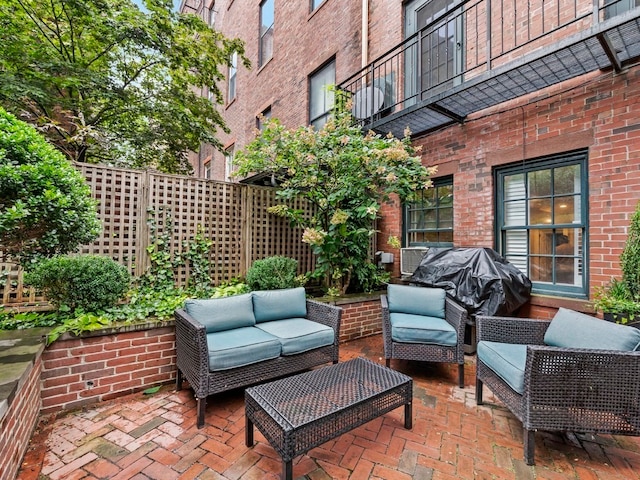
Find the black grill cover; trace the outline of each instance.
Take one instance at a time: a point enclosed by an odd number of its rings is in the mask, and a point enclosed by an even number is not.
[[[411,282],[425,286],[444,288],[450,296],[456,299],[465,306],[470,315],[509,315],[530,299],[531,282],[522,272],[492,249],[486,248],[430,248],[411,277]]]

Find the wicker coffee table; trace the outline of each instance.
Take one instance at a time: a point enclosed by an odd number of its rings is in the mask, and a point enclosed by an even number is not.
[[[245,391],[246,415],[246,446],[253,446],[253,426],[255,425],[281,457],[283,461],[282,479],[288,480],[292,478],[292,462],[294,458],[327,441],[370,421],[387,412],[404,405],[404,427],[412,429],[412,378],[363,358],[348,361],[329,366],[250,388]]]

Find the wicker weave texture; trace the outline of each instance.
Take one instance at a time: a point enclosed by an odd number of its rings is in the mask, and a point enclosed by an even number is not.
[[[249,386],[301,371],[330,362],[337,363],[339,356],[339,342],[342,308],[307,299],[307,318],[331,327],[334,331],[334,344],[297,354],[285,356],[231,369],[211,372],[209,368],[208,348],[205,328],[182,309],[175,311],[176,333],[177,367],[194,391],[195,397],[200,401],[205,401],[207,396],[237,388]],[[200,419],[200,425],[204,419]]]
[[[412,404],[412,381],[410,377],[362,358],[304,373],[247,389],[245,393],[247,418],[258,428],[285,462],[321,444],[398,407]]]
[[[457,337],[457,342],[455,346],[447,346],[431,344],[409,343],[397,342],[392,339],[391,331],[390,314],[386,295],[382,295],[381,299],[384,351],[386,359],[397,359],[451,363],[464,364],[464,338],[467,315],[466,310],[454,300],[447,297],[445,303],[445,320],[456,329]]]
[[[524,344],[524,340],[534,341],[538,344],[527,344],[527,357],[524,376],[524,393],[520,395],[512,389],[479,358],[477,362],[477,399],[482,404],[482,385],[489,387],[497,398],[501,400],[523,424],[525,432],[525,461],[533,465],[533,444],[527,448],[526,441],[528,433],[537,430],[611,434],[640,435],[640,352],[630,352],[552,347],[541,345],[549,321],[529,319],[486,317],[477,317],[478,341],[489,341]]]

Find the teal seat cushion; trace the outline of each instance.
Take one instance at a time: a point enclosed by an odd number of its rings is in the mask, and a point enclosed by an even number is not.
[[[446,293],[444,289],[389,284],[387,288],[387,298],[390,312],[404,313],[418,315],[440,318],[445,318],[445,303]]]
[[[565,308],[560,308],[550,323],[544,337],[544,343],[550,346],[569,348],[600,349],[622,351],[636,351],[640,345],[640,330],[632,327],[601,320],[591,316]]]
[[[421,343],[448,346],[455,346],[457,343],[457,334],[455,328],[441,318],[403,313],[390,313],[391,333],[392,339],[397,342],[414,343]]]
[[[281,352],[280,340],[255,327],[242,327],[236,329],[210,333],[207,336],[209,363],[209,371],[215,371],[224,370],[247,365],[279,357]]]
[[[262,291],[256,291],[252,292],[253,298],[253,305],[256,322],[261,322],[291,318],[300,317],[305,318],[307,315],[305,290],[302,286],[298,288]]]
[[[510,344],[497,342],[481,341],[477,345],[477,358],[480,360],[512,388],[516,392],[522,395],[524,391],[524,374],[526,362],[527,350],[527,346],[520,344]]]
[[[291,355],[334,344],[334,331],[332,328],[322,324],[302,318],[285,319],[258,323],[256,327],[277,338],[281,343],[283,355]]]
[[[188,314],[197,321],[205,326],[206,332],[209,333],[243,327],[247,327],[255,325],[252,298],[251,293],[215,299],[190,299],[185,302],[185,309]]]

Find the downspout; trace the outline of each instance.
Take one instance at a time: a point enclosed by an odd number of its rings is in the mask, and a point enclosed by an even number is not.
[[[365,68],[368,64],[368,56],[369,20],[369,0],[362,0],[362,22],[361,31],[362,29],[361,38],[361,46],[362,68]]]

